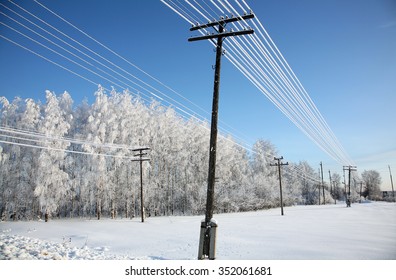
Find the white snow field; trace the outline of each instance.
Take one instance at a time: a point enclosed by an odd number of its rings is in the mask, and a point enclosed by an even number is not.
[[[272,209],[263,211],[215,215],[219,225],[218,230],[216,258],[220,260],[396,260],[396,203],[375,202],[355,203],[349,209],[341,202],[335,205],[305,206],[286,207],[284,216],[280,216],[280,209]],[[82,219],[51,220],[47,223],[40,221],[0,222],[0,260],[10,259],[16,260],[25,259],[107,259],[120,260],[124,259],[145,260],[193,260],[197,259],[200,223],[202,216],[172,216],[170,217],[150,217],[142,224],[139,217],[132,220],[126,219],[115,219],[92,220]]]

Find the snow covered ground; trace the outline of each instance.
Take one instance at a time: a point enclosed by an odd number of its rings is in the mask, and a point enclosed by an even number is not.
[[[220,260],[389,260],[396,260],[396,203],[368,202],[360,204],[353,204],[351,208],[346,208],[344,203],[334,205],[286,207],[284,216],[280,216],[280,209],[252,212],[214,215],[219,222],[216,257]],[[95,259],[174,260],[192,260],[197,259],[200,222],[203,217],[186,216],[173,216],[169,217],[150,217],[141,224],[140,219],[92,220],[83,219],[53,220],[47,223],[39,221],[0,222],[0,259]]]

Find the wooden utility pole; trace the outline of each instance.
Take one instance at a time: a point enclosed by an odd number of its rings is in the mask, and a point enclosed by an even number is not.
[[[322,162],[320,162],[321,174],[321,182],[323,193],[323,204],[325,204],[325,189],[324,185],[323,170],[323,166]]]
[[[392,193],[394,202],[396,202],[395,197],[394,191],[393,180],[391,170],[390,165],[388,165],[390,176],[391,185],[392,189]]]
[[[330,189],[330,193],[333,198],[334,198],[335,203],[336,205],[336,193],[335,184],[333,187],[331,175],[331,171],[329,169],[328,173],[329,171],[329,177]]]
[[[343,179],[344,189],[345,199],[347,199],[347,189],[345,173],[345,168],[343,168]]]
[[[217,139],[218,108],[219,98],[221,58],[223,52],[222,47],[223,41],[226,37],[244,35],[255,33],[252,29],[237,31],[227,31],[225,28],[228,23],[240,21],[254,18],[254,14],[252,14],[228,18],[221,17],[219,21],[214,21],[203,24],[193,25],[190,29],[190,31],[194,31],[213,27],[216,33],[214,33],[202,36],[189,38],[188,41],[190,42],[202,40],[212,40],[217,39],[216,46],[216,59],[214,80],[213,97],[211,123],[210,145],[209,154],[209,164],[208,177],[207,196],[205,220],[201,222],[200,240],[198,256],[198,259],[203,259],[207,257],[210,259],[215,259],[215,244],[217,223],[213,220],[214,198],[215,175],[216,159]]]
[[[321,183],[320,183],[321,181],[320,168],[318,168],[318,173],[319,179],[318,183],[319,181],[318,186],[318,205],[322,204],[321,203],[320,196],[321,198]]]
[[[143,161],[147,161],[150,159],[143,158],[144,155],[148,155],[147,154],[142,152],[151,149],[149,148],[145,147],[147,148],[140,148],[132,150],[133,151],[137,151],[140,153],[133,156],[139,156],[140,168],[140,189],[141,201],[140,205],[141,211],[141,221],[143,224],[145,215],[144,210],[144,201],[143,182],[143,174],[142,163]]]
[[[348,165],[350,166],[344,166],[343,169],[344,171],[348,170],[348,188],[347,197],[346,201],[347,207],[351,207],[350,194],[351,196],[351,171],[356,171],[357,169],[357,167],[356,166],[352,166]]]
[[[283,158],[283,156],[282,156],[279,158],[274,157],[274,160],[277,160],[278,162],[274,164],[270,164],[270,166],[277,166],[278,168],[279,179],[280,191],[280,197],[281,211],[281,215],[284,215],[283,206],[282,190],[281,173],[281,166],[286,165],[288,165],[288,162],[284,163],[281,162],[281,161]]]

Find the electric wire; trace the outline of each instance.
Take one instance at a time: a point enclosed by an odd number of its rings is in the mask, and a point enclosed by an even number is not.
[[[120,87],[123,88],[122,86],[106,78],[91,70],[72,60],[62,55],[50,48],[40,43],[23,33],[14,29],[6,24],[2,23],[2,24],[15,31],[36,43],[52,51],[75,64],[100,77],[107,80]],[[144,95],[147,97],[147,95],[127,84],[123,82],[117,78],[104,71],[101,69],[97,68],[111,77],[124,84],[129,88],[131,88]],[[197,117],[190,113],[176,106],[177,109],[183,113],[191,117]],[[35,33],[49,41],[54,44],[60,47],[60,46],[53,42],[47,38],[30,29],[29,30]],[[83,52],[77,49],[72,46],[72,47],[90,58],[99,63],[101,63],[100,62]],[[57,37],[48,31],[46,32],[55,37],[63,42],[67,44],[66,42],[58,37]],[[154,94],[153,92],[149,91],[152,95],[153,95],[158,99],[162,100],[164,99]],[[87,63],[91,65],[90,63],[75,55],[69,51],[66,50],[66,51],[77,57]],[[11,19],[18,23],[26,28],[28,28],[27,27],[13,19]],[[108,68],[105,64],[100,64],[103,65]],[[122,77],[127,79],[124,75]],[[129,79],[128,80],[130,81],[134,83],[134,82]],[[55,63],[55,64],[59,66],[59,64]],[[120,75],[122,75],[117,72],[116,73]],[[190,108],[188,108],[182,105],[184,107],[188,109]],[[194,111],[193,114],[197,114]],[[204,117],[197,115],[202,118]],[[13,12],[17,14],[14,10]],[[109,68],[110,70],[115,71],[113,70]],[[12,11],[12,10],[8,8],[8,9]],[[57,28],[58,32],[60,32]],[[63,47],[60,48],[64,49],[65,50]],[[27,20],[26,18],[23,19]],[[67,45],[71,46],[70,44]],[[39,56],[42,57],[43,59],[43,56]],[[63,31],[62,34],[64,34]]]
[[[118,144],[100,143],[93,142],[74,138],[64,137],[56,137],[42,133],[26,130],[21,129],[17,129],[9,127],[0,126],[0,132],[6,133],[10,133],[31,137],[35,137],[39,139],[43,139],[47,141],[49,140],[54,141],[61,141],[79,144],[81,144],[99,147],[103,148],[107,148],[133,150],[137,150],[142,148],[146,148],[146,146],[144,147],[137,147]]]
[[[296,94],[295,90],[292,90],[293,99],[288,98],[285,102],[294,103],[294,106],[298,105],[299,115],[309,120],[307,121],[303,120],[305,134],[310,136],[311,140],[316,139],[314,142],[323,150],[333,158],[340,162],[350,160],[344,155],[346,154],[340,146],[339,142],[331,131],[321,115],[312,101],[304,90],[301,97]],[[272,45],[269,45],[276,56],[283,66],[283,69],[279,66],[275,68],[278,73],[280,68],[283,73],[284,69],[289,74],[287,78],[290,82],[285,83],[287,88],[291,89],[292,83],[297,84],[298,87],[302,88],[301,84],[298,80],[288,64],[285,68],[285,60],[276,47],[277,52],[274,51],[273,42],[271,38]],[[232,10],[225,5],[227,4],[232,7],[228,1],[218,1],[228,12],[236,12],[235,8]],[[284,80],[286,75],[282,74],[281,78]],[[307,110],[309,105],[314,109]],[[239,7],[241,7],[240,3],[236,1]],[[268,37],[270,38],[267,32],[263,28]],[[261,22],[257,20],[261,26],[262,26]],[[251,20],[254,22],[257,18]],[[278,58],[282,56],[282,60]],[[296,114],[295,110],[292,114]],[[259,29],[256,24],[256,29]],[[301,129],[302,126],[297,126]],[[261,30],[258,32],[262,34]],[[316,134],[317,136],[311,136]],[[250,7],[246,6],[250,9]],[[251,37],[257,36],[255,35]],[[266,96],[268,96],[267,92]]]
[[[308,125],[306,124],[305,122],[304,126]],[[224,2],[229,3],[227,1]],[[232,11],[230,10],[228,9],[228,11]],[[287,100],[289,100],[288,98]],[[286,91],[286,93],[287,93],[287,92]],[[293,101],[293,100],[292,99],[292,101]],[[314,128],[315,130],[315,127]],[[325,143],[326,145],[326,142]]]
[[[331,137],[335,143],[337,147],[344,156],[343,159],[346,162],[353,162],[349,157],[339,141],[334,134],[323,117],[320,113],[317,107],[314,103],[301,83],[287,62],[284,58],[282,54],[277,47],[263,26],[261,22],[257,18],[257,21],[261,28],[267,35],[270,41],[274,47],[275,47],[279,54],[282,59],[287,66],[287,70],[291,72],[291,76],[300,88],[304,98],[307,100],[308,104],[313,108],[315,113],[318,117],[322,123],[329,132]],[[245,0],[242,0],[246,7],[251,10],[249,6],[246,4]],[[239,3],[238,0],[234,0],[238,3]]]
[[[345,156],[346,154],[340,146],[339,141],[337,140],[332,132],[328,133],[326,129],[331,131],[321,115],[315,105],[313,112],[319,113],[319,117],[307,109],[308,108],[307,104],[314,105],[312,101],[304,89],[303,97],[297,96],[297,101],[293,101],[295,105],[298,100],[297,106],[303,106],[299,108],[300,112],[307,114],[309,121],[309,123],[314,127],[312,128],[308,126],[308,129],[303,129],[300,125],[293,121],[299,128],[325,152],[330,156],[340,162],[349,161],[348,157]],[[239,70],[242,71],[245,76],[248,76],[250,81],[258,81],[247,71],[242,69],[241,64],[235,59],[232,63],[235,65],[239,65]],[[287,89],[293,87],[292,93],[296,98],[295,86],[290,82],[286,82]],[[270,98],[271,102],[275,100],[268,96],[268,91],[263,89],[259,84],[255,84],[258,88],[264,92],[266,96]],[[284,59],[282,55],[276,53],[271,45],[269,46],[275,54],[279,60],[279,55]],[[292,81],[296,84],[296,77],[293,71],[294,78],[292,75]],[[286,69],[287,72],[290,76],[290,71],[292,71],[288,64],[286,64],[290,70]],[[297,79],[297,86],[301,88],[301,84]],[[324,133],[326,135],[327,139],[320,135],[320,133]],[[282,74],[282,79],[285,80],[285,74]],[[285,64],[281,60],[281,63],[285,69]],[[279,74],[279,66],[275,68]],[[226,7],[228,12],[232,11]],[[289,118],[290,114],[286,113]],[[242,6],[236,1],[240,7]],[[320,131],[315,133],[315,130]],[[222,4],[221,0],[219,4]],[[224,1],[227,3],[229,1]],[[312,115],[314,117],[312,120]],[[304,100],[308,100],[308,102]],[[323,122],[325,123],[323,126]]]
[[[36,0],[33,1],[38,4],[45,9],[84,35],[115,55],[147,76],[179,96],[199,109],[209,115],[211,114],[201,107],[197,105],[182,95],[160,81],[123,57],[106,46],[98,41],[94,38],[57,14]],[[189,116],[194,116],[196,115],[202,119],[206,119],[189,108],[171,98],[162,92],[134,76],[128,72],[124,71],[125,72],[137,79],[141,82],[155,90],[179,105],[175,107],[182,112],[186,110],[190,111]],[[219,128],[227,134],[231,134],[239,140],[239,141],[243,141],[243,139],[235,134],[230,132],[231,131],[223,127]],[[233,131],[239,133],[236,129],[220,120],[223,126],[226,126]],[[110,62],[106,59],[89,49],[92,52],[108,62]],[[185,109],[181,109],[179,106],[181,106]],[[170,105],[173,103],[168,101]],[[52,25],[46,24],[50,27]],[[73,39],[68,36],[68,38]],[[111,64],[115,66],[117,65]]]
[[[267,156],[269,156],[268,153]],[[298,124],[297,123],[297,125],[298,125]],[[306,177],[307,177],[307,176],[306,175]]]
[[[24,46],[19,44],[16,42],[0,34],[0,37],[21,48],[53,64],[75,75],[95,85],[98,85],[98,83],[94,82],[91,80],[75,72],[64,66],[60,65],[60,64],[53,61]]]
[[[228,11],[231,12],[231,10],[227,8]],[[224,2],[229,3],[227,1]],[[223,6],[225,7],[224,4]],[[234,9],[234,11],[235,11],[235,10]],[[325,141],[325,143],[326,143],[326,142]]]
[[[38,55],[37,53],[33,52],[30,50],[29,51],[43,58],[52,63],[54,63],[54,64],[59,66],[59,64],[55,63],[54,62],[47,59],[42,56]],[[14,44],[16,43],[10,40],[11,39],[5,38],[3,35],[2,38],[4,38],[9,41],[14,43]],[[90,80],[86,78],[84,79],[89,81],[91,81],[89,82],[96,84]],[[68,71],[73,73],[76,74],[75,72],[68,70]],[[68,68],[62,67],[60,67],[66,70]],[[21,47],[23,47],[19,44],[15,44],[17,45]],[[82,77],[81,75],[77,75],[77,76]],[[36,1],[34,2],[38,3],[40,2]],[[212,3],[214,2],[212,1],[211,1]],[[188,2],[188,3],[192,4],[189,2]],[[244,148],[246,148],[245,145]],[[162,2],[164,2],[163,0]],[[196,2],[195,0],[194,2]],[[81,32],[83,32],[82,30]],[[27,49],[26,47],[25,49]]]
[[[97,153],[93,153],[78,151],[62,149],[58,148],[54,148],[42,146],[28,144],[12,142],[4,140],[0,140],[0,143],[12,145],[21,146],[31,148],[35,148],[39,149],[50,150],[60,152],[78,154],[93,156],[98,156],[114,158],[131,160],[132,161],[148,161],[149,159],[150,158],[142,157],[142,159],[134,157],[121,156],[117,155],[105,154]]]
[[[99,45],[104,48],[108,51],[141,72],[142,73],[147,76],[151,79],[163,86],[183,99],[196,107],[206,113],[208,113],[207,111],[193,102],[182,95],[151,75],[140,68],[136,65],[132,63],[131,62],[108,47],[77,27],[42,4],[38,1],[36,0],[32,0],[48,11],[69,25]],[[159,92],[161,92],[135,76],[124,70],[126,73],[132,76],[144,84]],[[95,53],[97,55],[106,61],[117,67],[117,66],[106,59]],[[171,97],[166,96],[169,98]]]

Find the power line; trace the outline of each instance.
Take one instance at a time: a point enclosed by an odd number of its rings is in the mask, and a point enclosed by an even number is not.
[[[98,85],[98,83],[96,83],[89,79],[75,72],[64,66],[49,59],[44,56],[39,54],[28,48],[6,37],[0,34],[0,37],[21,48],[53,64],[85,80],[95,85]]]
[[[20,47],[51,63],[83,79],[93,84],[97,85],[98,83],[83,75],[74,71],[67,67],[48,58],[43,55],[36,52],[23,45],[12,40],[4,36],[0,35],[4,39],[15,45]],[[108,63],[112,62],[108,59],[107,59],[85,46],[85,45],[74,39],[57,28],[51,25],[47,22],[43,20],[19,5],[15,4],[14,2],[10,1],[13,4],[36,19],[65,37],[102,59]],[[74,50],[79,52],[93,61],[100,64],[101,62],[79,49],[73,46],[57,36],[45,29],[39,26],[28,19],[17,13],[11,9],[7,7],[7,9],[18,15],[31,24],[44,31],[48,34],[52,36],[61,42],[65,44]],[[201,122],[203,117],[193,111],[190,114],[190,108],[185,107],[188,111],[184,110],[177,106],[176,105],[176,109],[184,115],[187,115]],[[130,65],[136,68],[147,76],[173,92],[177,93],[169,87],[164,84],[157,79],[145,72],[135,65],[128,61]],[[77,30],[100,45],[106,48],[114,54],[120,56],[118,53],[116,53],[77,27],[73,25],[73,26]],[[81,58],[71,51],[67,51],[67,52],[83,61],[91,66],[86,68],[95,67],[93,64]],[[123,79],[127,79],[125,76],[116,71],[102,63],[102,66],[105,67],[118,75]],[[246,146],[248,145],[235,142],[235,144],[249,151],[250,149]],[[55,43],[43,35],[39,35],[46,38],[45,40],[49,41],[53,44]],[[72,24],[57,14],[56,15],[69,24]],[[137,94],[144,94],[144,93],[136,89]],[[118,66],[124,73],[131,74],[126,71]],[[108,72],[104,72],[106,75],[110,75],[112,78],[116,78],[108,73]],[[123,82],[122,83],[131,88],[134,88],[129,85]],[[115,84],[114,80],[108,79],[106,80],[110,81]],[[55,13],[45,7],[49,12],[55,14]],[[233,133],[233,137],[239,138]],[[150,84],[149,87],[155,89]],[[214,11],[215,7],[210,10]],[[228,138],[224,137],[224,139],[229,140]],[[58,43],[57,47],[61,47]],[[160,96],[159,99],[164,100]],[[240,138],[243,143],[245,141]],[[115,63],[112,64],[115,68]],[[117,78],[120,82],[122,80]],[[154,90],[159,91],[158,88]],[[201,119],[197,118],[198,115]],[[204,124],[203,127],[207,128]],[[123,86],[117,85],[123,88]],[[103,72],[102,69],[99,71]],[[35,2],[39,4],[36,0]],[[66,49],[62,47],[65,51]],[[126,59],[122,57],[124,60]],[[4,6],[3,4],[0,5]],[[132,82],[131,80],[128,81]]]
[[[321,132],[322,133],[325,131],[322,127],[316,134],[308,131],[304,131],[301,126],[297,121],[293,121],[297,126],[298,127],[303,130],[304,133],[328,154],[335,159],[338,159],[339,163],[344,161],[342,156],[338,156],[342,154],[342,150],[340,153],[340,149],[336,147],[336,145],[331,146],[331,140],[322,140],[323,137],[319,137]],[[281,65],[283,65],[283,67],[286,67],[285,64],[287,65],[288,73],[292,72],[292,77],[295,76],[290,67],[287,63],[285,59],[283,57],[281,53],[277,54],[274,49],[278,50],[276,46],[268,35],[269,39],[272,43],[274,47],[270,45],[270,48],[275,55],[278,59],[282,58],[284,62],[283,63],[281,59]],[[309,100],[304,104],[310,104],[314,105],[312,101],[306,93],[306,97],[302,96],[303,97],[298,97],[299,102],[306,102],[306,101],[303,100]],[[274,100],[271,95],[267,94],[267,98],[268,96],[274,103],[277,107],[282,108],[279,102],[275,100]],[[249,79],[254,82],[255,78],[247,71],[243,74],[248,75],[250,75]],[[268,93],[259,83],[255,85],[261,90]],[[296,87],[292,85],[290,85],[289,81],[287,86],[290,90],[290,87],[292,86],[294,92],[296,91]],[[287,111],[282,111],[287,115],[293,120],[294,118],[291,114],[287,113]],[[302,87],[301,83],[298,80],[297,85],[297,87],[300,88]],[[235,66],[239,62],[235,61],[231,61]],[[276,70],[278,74],[279,72],[280,67],[278,66]],[[249,39],[244,37],[239,40],[246,40]],[[227,58],[229,58],[230,60],[229,52],[227,52]],[[332,150],[332,149],[335,150],[335,153],[328,152]],[[258,26],[256,25],[253,20],[253,24],[256,28]],[[285,80],[285,75],[283,75],[282,80]],[[257,37],[258,35],[254,34],[253,38]],[[302,108],[307,108],[307,105],[303,105],[304,107]],[[314,116],[313,114],[309,112],[310,116]],[[259,30],[257,31],[261,34],[263,33]],[[238,70],[243,70],[240,66]],[[263,28],[266,34],[268,34],[264,28]],[[325,146],[329,146],[329,148],[324,148],[322,147],[327,147]],[[254,69],[254,67],[250,67],[250,69]],[[262,26],[263,25],[259,22],[260,26]],[[240,55],[240,57],[245,57],[242,55]],[[264,38],[266,42],[268,40]],[[293,78],[294,82],[296,78]],[[304,89],[303,93],[306,92]],[[239,4],[238,0],[236,2]],[[232,40],[233,42],[237,40]],[[252,37],[249,37],[250,40]],[[257,41],[261,42],[261,40]],[[273,62],[274,58],[272,58]],[[317,108],[316,111],[318,112]],[[317,124],[315,125],[318,125],[318,121]],[[313,180],[317,181],[316,179]],[[273,65],[273,63],[270,64]],[[330,139],[332,138],[327,138]]]
[[[22,46],[11,40],[1,35],[0,36],[7,40],[13,43],[22,48],[27,50],[40,57],[48,61],[49,62],[54,64],[78,76],[83,79],[85,79],[90,82],[96,85],[96,83],[91,81],[84,77],[74,72],[69,69],[62,66],[42,56],[23,46]],[[233,143],[242,148],[253,153],[253,151],[249,148],[246,146],[245,146],[233,141]],[[225,140],[230,141],[230,139],[221,135],[220,136]],[[272,156],[268,153],[266,153],[267,158]],[[201,124],[201,125],[203,128],[208,129],[207,127]],[[202,120],[195,118],[196,120],[201,122]],[[300,170],[298,171],[301,173],[302,173],[306,174]],[[312,177],[311,176],[311,180],[316,181],[316,179],[312,179]],[[310,178],[310,176],[303,175],[306,176],[308,178]],[[94,143],[89,143],[94,145],[96,144]],[[14,144],[17,145],[22,145],[20,144]],[[71,152],[69,151],[64,151],[67,152]],[[39,147],[38,147],[36,148],[41,148]]]
[[[261,59],[250,56],[237,55],[231,59],[234,65],[239,65],[239,70],[252,81],[277,107],[281,106],[281,111],[327,154],[341,163],[350,162],[349,158],[339,142],[312,101],[288,64],[258,19],[253,20],[253,26],[258,29],[258,33],[263,40],[260,40],[257,34],[252,37],[256,39],[245,38],[237,39],[241,41],[256,40],[252,43],[257,45],[255,46],[249,43],[243,47],[236,45],[236,40],[230,40],[226,46],[233,46],[237,49],[244,49],[245,53],[262,53],[270,63],[273,70],[270,71],[277,74],[274,79],[267,76],[260,77],[264,71],[263,67],[258,64]],[[220,1],[219,4],[223,6],[229,12],[234,12],[237,10],[227,1]],[[262,46],[264,41],[268,46],[274,56],[268,50],[258,49],[258,41]],[[264,80],[268,88],[268,81],[272,84],[267,90],[261,86]],[[246,68],[237,61],[242,59],[246,61]],[[236,0],[239,7],[243,6]],[[251,10],[247,5],[245,1],[242,2]],[[260,71],[255,73],[251,71]],[[230,55],[226,56],[230,59]],[[283,83],[280,86],[279,82]]]
[[[176,105],[175,108],[180,112],[194,118],[196,114],[202,119],[204,118],[198,114],[179,102],[171,98],[167,95],[128,72],[113,63],[84,45],[42,19],[11,1],[10,2],[22,10],[54,30],[81,46],[95,55],[121,70],[151,88],[165,96],[166,98],[170,98],[173,102],[178,104],[186,109],[182,109]],[[50,32],[46,30],[7,7],[6,8],[47,33],[64,43],[85,56],[105,67],[108,69],[147,91],[156,98],[164,101],[164,99],[155,94],[151,91],[134,82],[100,62],[91,56],[68,43]],[[119,55],[83,31],[66,20],[37,1],[34,1],[37,3],[48,11],[56,16],[89,38],[112,52],[120,57]],[[129,65],[130,64],[149,77],[194,105],[195,106],[206,113],[209,113],[180,94],[164,84],[160,81],[128,61]],[[134,88],[117,78],[97,67],[95,68],[129,87],[140,93],[143,93],[139,90]],[[225,125],[235,131],[234,128],[222,122]],[[123,89],[123,87],[113,81],[112,82]],[[227,129],[222,128],[226,133],[230,133]],[[54,44],[57,44],[46,38],[44,38]],[[79,57],[81,59],[92,66],[93,65]],[[232,134],[237,138],[242,139],[233,133]],[[94,71],[84,68],[92,73]],[[75,56],[77,56],[69,51],[68,52]],[[123,61],[127,59],[122,57]],[[111,81],[107,78],[104,78],[108,81]],[[169,104],[173,105],[170,101]]]
[[[92,153],[65,149],[57,148],[28,144],[13,142],[8,141],[4,140],[0,140],[0,143],[8,144],[13,145],[39,149],[50,150],[59,152],[70,153],[86,155],[93,156],[99,156],[117,158],[122,159],[126,159],[134,161],[139,161],[141,160],[134,157],[123,156],[100,153]],[[149,160],[147,159],[142,159],[145,160]]]
[[[102,43],[97,40],[71,23],[36,0],[33,1],[38,4],[51,13],[84,35],[119,58],[138,70],[156,82],[168,89],[199,109],[206,113],[208,113],[207,111],[191,101],[159,80],[157,79],[128,60]],[[147,86],[162,94],[173,101],[174,100],[162,92],[136,77],[124,70],[124,72],[130,75]],[[110,63],[114,66],[119,67],[107,60],[100,56],[101,58]],[[99,56],[96,52],[95,54]]]
[[[0,126],[0,132],[6,133],[13,134],[21,135],[35,138],[54,141],[61,141],[73,143],[77,144],[94,146],[103,148],[116,149],[122,149],[131,150],[140,149],[141,147],[123,145],[119,144],[101,143],[97,143],[79,139],[66,137],[56,137],[49,135],[32,131]]]
[[[13,139],[21,141],[30,142],[36,143],[37,144],[28,144],[24,143],[14,142],[3,140],[0,142],[7,144],[23,146],[27,147],[43,149],[52,150],[70,153],[74,153],[88,155],[96,155],[100,156],[120,158],[131,159],[136,159],[131,157],[112,154],[104,153],[95,153],[79,151],[51,147],[55,141],[58,144],[62,142],[68,146],[72,143],[75,144],[93,146],[101,148],[124,150],[131,151],[135,151],[148,148],[146,147],[141,147],[122,145],[106,143],[96,143],[87,141],[83,141],[78,139],[61,137],[56,137],[36,132],[19,129],[15,129],[8,127],[0,127],[0,136],[6,139]],[[12,136],[15,135],[20,135],[31,138],[26,138],[18,136]],[[41,143],[44,145],[38,145],[37,143]],[[53,142],[50,145],[49,141]]]

